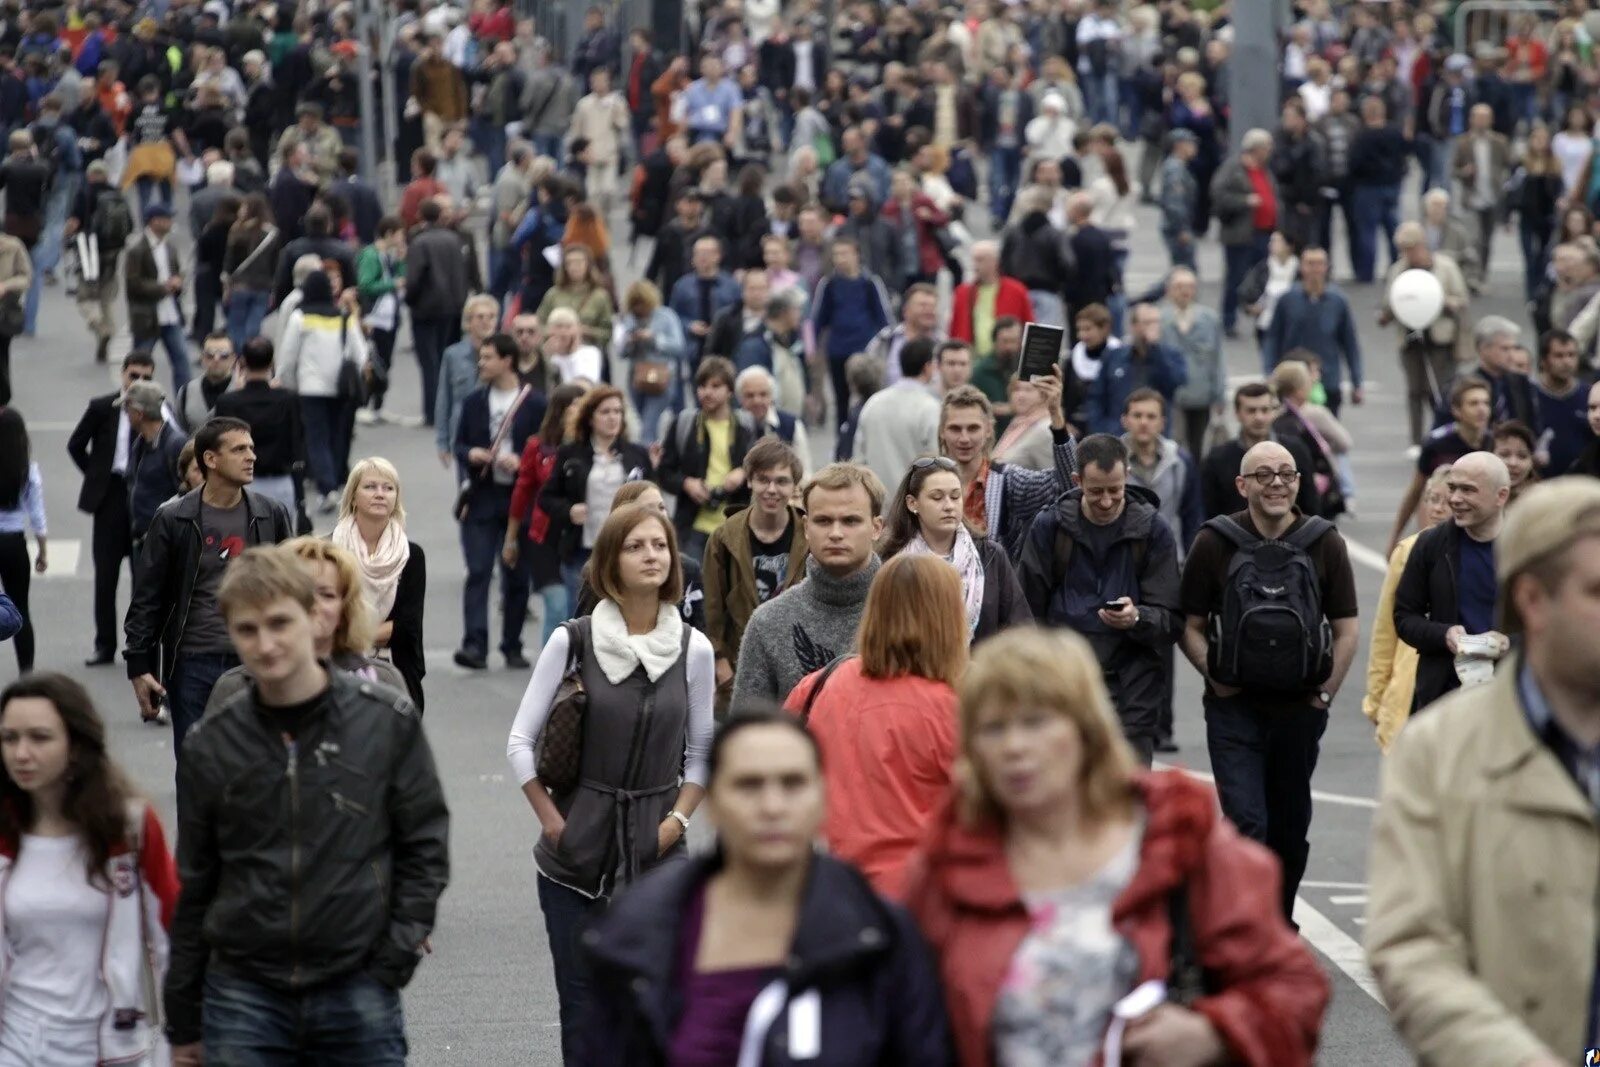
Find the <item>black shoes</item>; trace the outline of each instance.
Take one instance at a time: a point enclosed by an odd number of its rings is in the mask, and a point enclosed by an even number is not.
[[[84,661],[84,666],[91,668],[113,664],[115,661],[115,653],[111,651],[100,650],[96,650],[92,656]]]
[[[453,658],[455,664],[461,667],[473,670],[484,670],[488,667],[486,655],[463,649],[455,652]]]
[[[526,670],[531,668],[531,662],[520,651],[504,655],[506,669],[521,670]]]
[[[1165,738],[1157,741],[1154,746],[1154,752],[1162,754],[1170,754],[1180,752],[1179,746],[1170,738]]]

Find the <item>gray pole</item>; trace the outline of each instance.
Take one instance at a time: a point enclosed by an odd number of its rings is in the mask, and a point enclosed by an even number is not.
[[[372,48],[373,29],[371,15],[371,0],[358,0],[355,6],[356,21],[359,110],[363,120],[358,127],[361,177],[367,182],[374,183],[376,179],[377,159],[375,130],[377,111],[373,85],[374,71]]]
[[[1253,128],[1272,130],[1277,126],[1281,91],[1278,35],[1281,21],[1280,0],[1235,0],[1232,8],[1235,33],[1228,69],[1230,113],[1230,151],[1237,152],[1244,133]]]
[[[386,165],[381,168],[375,185],[384,203],[392,203],[399,178],[400,170],[394,157],[399,140],[399,127],[401,102],[397,100],[394,79],[394,60],[395,24],[390,12],[387,0],[375,0],[380,18],[378,68],[379,73],[378,92],[380,101],[384,139],[378,156]]]

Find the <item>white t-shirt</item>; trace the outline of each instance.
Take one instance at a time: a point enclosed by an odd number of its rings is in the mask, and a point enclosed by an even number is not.
[[[47,837],[25,834],[4,895],[6,941],[12,960],[5,995],[6,1003],[71,1024],[85,1024],[101,1019],[108,1007],[108,995],[102,976],[102,947],[108,912],[107,895],[88,884],[85,854],[79,836]]]
[[[1592,151],[1592,142],[1589,136],[1562,131],[1552,138],[1551,147],[1560,164],[1564,190],[1570,193],[1579,181],[1584,166],[1588,161]]]
[[[565,384],[581,377],[595,384],[601,382],[602,357],[598,348],[591,345],[580,345],[569,355],[552,355],[550,361],[560,375],[560,384]]]
[[[500,434],[500,428],[520,391],[520,386],[507,390],[490,388],[488,396],[491,441]],[[501,456],[514,454],[511,437],[508,431],[501,439],[499,447],[494,458],[497,462]],[[494,469],[493,479],[497,484],[508,485],[514,483],[516,474],[506,474],[497,465]]]

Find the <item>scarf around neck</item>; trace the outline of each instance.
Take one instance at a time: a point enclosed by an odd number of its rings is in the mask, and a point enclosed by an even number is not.
[[[598,663],[609,682],[618,685],[642,665],[650,682],[655,683],[681,656],[684,624],[674,604],[660,604],[655,628],[647,634],[631,634],[618,605],[610,599],[602,599],[593,611],[591,622],[591,643]]]
[[[964,523],[958,529],[951,556],[945,558],[956,570],[961,578],[970,642],[975,634],[980,618],[985,584],[985,575],[975,540]],[[919,531],[905,547],[909,552],[935,554]]]
[[[351,553],[356,559],[364,593],[374,613],[374,621],[380,623],[387,620],[393,608],[401,575],[409,559],[409,542],[400,523],[391,521],[386,525],[375,549],[370,551],[352,516],[345,516],[336,525],[330,537],[333,544]]]

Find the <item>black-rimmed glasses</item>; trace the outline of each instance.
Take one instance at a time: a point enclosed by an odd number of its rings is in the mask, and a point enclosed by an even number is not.
[[[1296,484],[1301,474],[1295,469],[1274,470],[1262,468],[1250,473],[1248,477],[1254,478],[1258,485],[1264,488],[1271,486],[1275,480],[1281,480],[1285,486]]]

